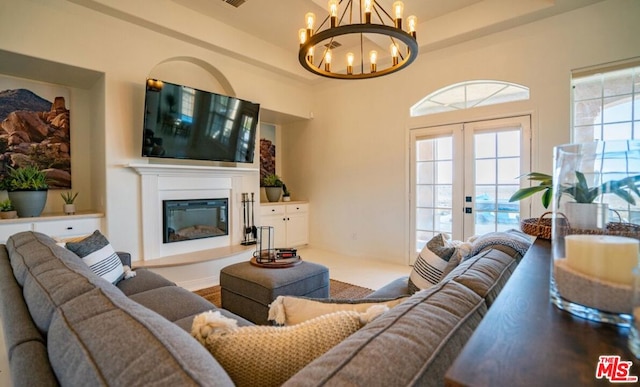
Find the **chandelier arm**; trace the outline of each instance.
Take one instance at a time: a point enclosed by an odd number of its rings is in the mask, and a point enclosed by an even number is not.
[[[377,0],[374,0],[376,7],[373,7],[380,20],[383,25],[386,25],[378,10],[378,8],[381,9],[384,14],[385,14],[393,23],[394,19],[382,6],[381,7]]]
[[[341,17],[340,18],[338,22],[338,25],[342,24],[344,18],[348,10],[350,5],[352,4],[352,0],[348,0],[348,3],[343,12]],[[350,22],[349,20],[350,25],[352,23],[351,19],[351,15],[350,18]],[[340,3],[341,4],[343,0],[341,0]]]

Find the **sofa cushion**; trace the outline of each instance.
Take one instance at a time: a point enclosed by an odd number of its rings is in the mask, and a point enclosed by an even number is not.
[[[12,266],[18,273],[15,278],[22,277],[23,296],[33,320],[40,331],[46,333],[56,307],[95,287],[90,280],[104,281],[98,277],[73,253],[59,246],[50,238],[42,234],[30,232],[24,232],[10,237],[7,244]]]
[[[233,385],[227,374],[209,353],[186,332],[157,314],[129,299],[112,287],[94,289],[61,305],[54,315],[49,331],[47,344],[50,360],[60,384],[77,386],[86,385],[155,385],[194,386]]]
[[[114,284],[118,283],[125,275],[123,265],[115,250],[106,238],[101,234],[99,230],[95,230],[93,234],[77,242],[67,242],[66,247],[80,257],[84,263],[88,265],[91,270],[97,275]]]
[[[174,286],[162,287],[131,295],[131,299],[161,315],[170,321],[176,321],[190,315],[196,314],[215,309],[217,309],[214,305],[205,299],[183,288]]]
[[[453,280],[467,287],[485,299],[488,307],[490,307],[516,268],[518,261],[502,251],[497,249],[490,249],[482,252],[471,258],[464,261],[446,277],[442,281]]]
[[[441,279],[446,270],[450,260],[456,251],[455,247],[449,245],[444,234],[438,234],[428,241],[419,254],[410,274],[408,284],[410,293],[412,294],[421,289],[425,289],[438,283]]]
[[[354,311],[360,313],[365,313],[372,305],[383,305],[389,308],[394,307],[403,301],[408,297],[402,297],[388,300],[372,299],[344,300],[345,299],[313,299],[304,297],[286,296],[278,296],[274,302],[270,304],[268,320],[274,322],[279,325],[294,325],[327,314],[339,311]]]
[[[396,279],[370,294],[365,297],[366,299],[370,298],[379,299],[390,299],[410,295],[409,290],[408,283],[409,277],[405,276]]]
[[[22,289],[15,280],[13,276],[6,248],[0,245],[0,316],[2,316],[2,324],[4,332],[4,346],[8,354],[9,368],[15,386],[22,385],[44,386],[57,384],[55,377],[48,361],[45,340],[40,332],[34,324],[22,296]]]
[[[490,249],[497,249],[513,257],[519,261],[525,254],[528,249],[531,245],[531,237],[524,233],[516,229],[513,229],[501,232],[492,232],[479,236],[473,243],[471,251],[467,258],[471,258],[481,252]]]
[[[285,327],[255,326],[238,328],[217,313],[205,313],[196,317],[193,324],[192,334],[205,346],[224,368],[237,386],[279,386],[299,370],[356,331],[361,327],[360,313],[342,311],[321,316],[297,325]]]
[[[288,386],[341,386],[345,385],[396,386],[416,385],[425,386],[443,386],[445,372],[480,322],[487,310],[483,299],[463,285],[453,281],[447,281],[416,293],[407,300],[376,319],[300,371],[283,385]]]
[[[134,270],[136,276],[125,281],[119,281],[116,285],[125,295],[130,296],[135,294],[144,292],[149,290],[167,286],[173,286],[177,285],[164,277],[144,268],[138,268]]]

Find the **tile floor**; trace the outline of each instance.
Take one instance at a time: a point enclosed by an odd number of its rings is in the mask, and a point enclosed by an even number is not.
[[[375,290],[383,286],[401,276],[408,276],[412,268],[407,265],[402,265],[376,261],[346,256],[317,249],[306,247],[298,250],[299,255],[305,260],[325,265],[329,268],[330,278]],[[0,333],[0,386],[12,386],[11,382],[5,345],[4,334]],[[0,332],[3,332],[1,322],[0,320]]]
[[[411,268],[408,264],[404,265],[390,263],[347,256],[308,247],[298,249],[298,253],[304,260],[325,265],[329,268],[330,279],[333,279],[376,290],[401,276],[407,276],[411,273]]]

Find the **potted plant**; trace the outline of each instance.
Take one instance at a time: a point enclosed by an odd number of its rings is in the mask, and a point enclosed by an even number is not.
[[[282,187],[283,193],[283,201],[287,202],[291,200],[290,195],[291,197],[291,194],[289,190],[287,188],[286,184],[283,183]]]
[[[606,182],[594,187],[589,187],[585,175],[581,172],[575,171],[576,178],[574,184],[560,184],[561,191],[558,200],[564,195],[574,198],[574,202],[568,202],[566,207],[567,215],[573,227],[590,229],[598,227],[598,217],[598,211],[583,207],[592,207],[596,198],[604,194],[614,194],[630,204],[635,206],[636,202],[629,190],[640,196],[638,185],[640,181],[640,175],[630,176],[619,180]],[[548,208],[553,196],[553,176],[541,173],[534,172],[521,176],[533,181],[540,181],[539,185],[520,189],[509,198],[510,202],[521,200],[538,192],[544,191],[541,199],[544,207]],[[606,214],[606,204],[602,213]]]
[[[13,206],[10,199],[6,199],[0,202],[0,219],[12,219],[17,218],[17,212]]]
[[[63,212],[68,215],[70,215],[75,214],[76,210],[74,202],[78,195],[78,191],[75,194],[70,191],[67,192],[61,193],[61,197],[62,197],[65,203],[63,206]]]
[[[46,174],[36,167],[31,165],[26,167],[13,168],[9,167],[8,172],[2,181],[2,185],[8,192],[8,196],[16,210],[19,217],[38,217],[42,212],[46,203],[48,190],[48,186]]]
[[[275,202],[279,201],[282,192],[282,188],[284,184],[282,180],[280,179],[278,175],[274,174],[268,174],[263,180],[263,184],[265,188],[266,195],[269,202]]]

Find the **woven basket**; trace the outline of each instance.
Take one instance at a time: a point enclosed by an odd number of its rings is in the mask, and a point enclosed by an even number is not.
[[[558,226],[559,235],[583,234],[592,235],[609,235],[629,237],[637,239],[640,239],[640,225],[622,222],[620,214],[615,211],[620,219],[620,222],[609,222],[604,229],[580,229],[571,227],[568,220],[564,214],[558,213],[565,219],[560,219]],[[527,234],[538,238],[552,240],[552,218],[544,218],[553,212],[545,212],[538,218],[530,218],[521,220],[521,230]]]
[[[544,213],[538,218],[529,218],[521,220],[521,230],[527,234],[543,239],[550,240],[552,239],[552,219],[544,217],[553,213],[550,211]],[[564,218],[562,222],[566,222]]]

